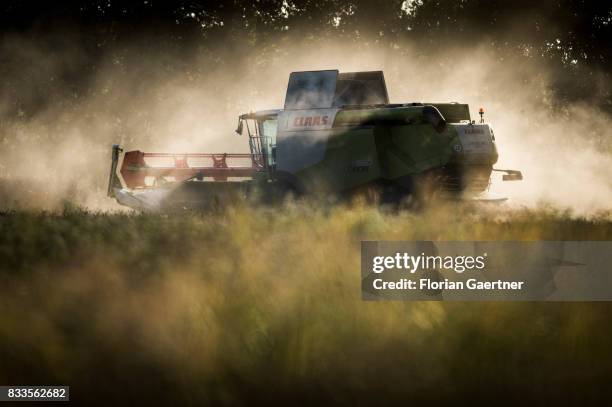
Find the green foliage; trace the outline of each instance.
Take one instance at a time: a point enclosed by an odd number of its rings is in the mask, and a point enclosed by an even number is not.
[[[189,57],[194,49],[207,53],[216,53],[219,46],[239,49],[247,44],[272,57],[278,57],[275,51],[287,44],[304,47],[304,52],[316,55],[315,39],[362,44],[367,47],[397,49],[399,55],[404,44],[414,44],[426,55],[436,55],[442,62],[447,49],[469,49],[480,46],[492,51],[500,61],[511,61],[515,58],[546,63],[554,73],[553,91],[562,104],[585,102],[597,104],[608,112],[612,111],[612,88],[610,81],[612,58],[612,8],[608,2],[573,0],[532,1],[472,0],[394,0],[390,1],[354,0],[236,0],[225,2],[204,2],[181,0],[175,2],[114,0],[58,1],[43,3],[31,0],[7,0],[0,7],[1,31],[38,39],[46,49],[67,48],[83,49],[81,57],[73,61],[62,76],[40,72],[41,84],[66,90],[66,104],[75,94],[86,94],[103,60],[112,60],[114,64],[130,64],[128,56],[148,50],[162,50],[168,66],[186,64],[185,70],[190,76],[195,69]],[[32,74],[26,74],[24,78],[5,82],[7,99],[17,101],[13,109],[23,115],[36,110],[48,103],[39,91],[35,97],[26,98],[21,90],[32,81]],[[5,64],[2,72],[8,77],[30,72],[32,68],[21,62],[22,55],[11,46],[2,49],[15,64]],[[135,43],[137,51],[126,52]],[[231,59],[223,63],[237,63]]]

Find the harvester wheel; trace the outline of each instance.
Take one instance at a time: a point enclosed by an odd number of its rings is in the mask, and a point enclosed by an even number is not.
[[[416,209],[418,210],[426,208],[432,204],[436,192],[440,187],[440,169],[434,169],[414,177],[414,193]]]
[[[300,184],[296,177],[290,174],[277,171],[275,180],[269,183],[268,184],[267,190],[264,194],[263,199],[266,204],[274,204],[281,203],[290,197],[296,199],[303,196],[303,188],[300,187]]]
[[[439,176],[437,170],[432,170],[425,173],[416,175],[409,175],[396,179],[393,186],[395,190],[395,200],[397,203],[398,209],[419,210],[425,209],[432,202],[434,194],[439,184]]]

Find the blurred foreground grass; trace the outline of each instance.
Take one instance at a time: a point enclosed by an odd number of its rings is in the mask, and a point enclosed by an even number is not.
[[[612,240],[612,222],[609,215],[584,219],[550,209],[506,211],[445,207],[422,213],[391,214],[365,207],[316,208],[290,204],[280,209],[235,207],[214,214],[136,215],[117,213],[94,213],[68,208],[63,213],[7,212],[0,216],[0,384],[70,384],[72,400],[101,405],[122,403],[251,404],[255,401],[360,404],[388,401],[452,401],[466,395],[482,400],[538,400],[548,403],[593,401],[610,393],[607,387],[612,369],[612,306],[604,303],[436,303],[364,302],[360,300],[359,241],[369,239],[392,240]]]

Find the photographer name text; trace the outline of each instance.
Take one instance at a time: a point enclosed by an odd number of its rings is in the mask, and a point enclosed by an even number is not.
[[[486,268],[487,253],[477,256],[434,256],[422,254],[414,256],[407,253],[397,253],[393,256],[377,256],[372,259],[372,273],[381,274],[389,270],[407,272],[413,278],[402,278],[391,281],[386,281],[382,278],[377,278],[372,281],[373,288],[377,290],[480,290],[522,290],[525,283],[524,281],[484,280],[484,272]],[[434,278],[423,276],[416,278],[415,273],[424,272],[433,272],[439,275],[438,270],[452,270],[458,275],[468,272],[477,272],[480,278],[469,278],[465,281],[456,281],[445,278]]]

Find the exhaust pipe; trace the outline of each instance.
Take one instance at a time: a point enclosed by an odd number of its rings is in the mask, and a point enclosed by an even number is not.
[[[425,121],[431,124],[438,133],[442,133],[446,128],[447,123],[445,119],[439,110],[435,107],[431,105],[427,105],[422,108],[422,114]]]
[[[494,169],[491,171],[501,172],[505,173],[502,177],[503,182],[504,181],[518,181],[523,180],[523,176],[521,171],[517,170],[510,170]]]

